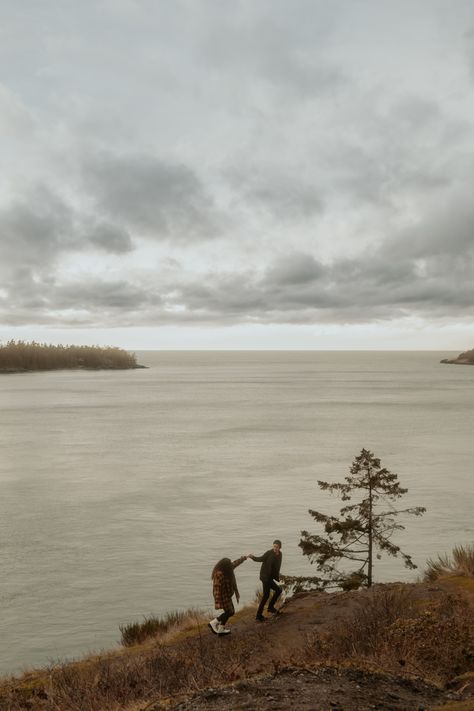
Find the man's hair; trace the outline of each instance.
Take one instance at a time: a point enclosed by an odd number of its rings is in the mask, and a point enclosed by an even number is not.
[[[273,542],[273,544],[276,544],[280,546],[280,548],[282,547],[282,543],[281,540],[277,539],[276,538]]]

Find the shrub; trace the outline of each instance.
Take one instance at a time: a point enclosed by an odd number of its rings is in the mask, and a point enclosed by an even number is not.
[[[402,671],[422,677],[436,683],[444,683],[455,676],[471,669],[474,658],[474,621],[469,603],[463,595],[440,592],[438,597],[426,600],[420,599],[415,586],[402,585],[379,589],[375,587],[363,598],[352,616],[336,627],[328,638],[314,641],[312,655],[318,659],[332,659],[340,663],[347,662],[394,673]]]

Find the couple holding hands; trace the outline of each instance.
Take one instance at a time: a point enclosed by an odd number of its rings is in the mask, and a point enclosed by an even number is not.
[[[240,597],[234,572],[235,568],[240,565],[248,558],[256,562],[261,562],[260,576],[263,586],[263,594],[257,611],[256,620],[263,623],[266,619],[263,615],[264,607],[270,595],[270,590],[274,591],[273,595],[268,606],[268,612],[278,614],[275,604],[283,589],[274,581],[279,581],[282,558],[281,549],[282,545],[280,540],[276,539],[273,543],[272,548],[266,551],[263,555],[258,557],[252,554],[245,555],[233,561],[228,558],[221,559],[215,566],[212,572],[213,590],[215,608],[224,612],[209,622],[209,627],[215,634],[222,635],[229,634],[230,630],[224,626],[230,617],[235,613],[232,597],[235,593],[237,603]]]

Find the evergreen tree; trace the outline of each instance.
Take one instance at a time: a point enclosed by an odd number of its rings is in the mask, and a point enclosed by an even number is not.
[[[395,520],[400,513],[422,515],[426,509],[422,507],[395,509],[390,503],[400,498],[408,491],[399,485],[397,475],[381,467],[380,460],[370,451],[362,449],[360,455],[355,458],[344,483],[317,482],[322,490],[337,494],[344,501],[351,502],[341,508],[339,517],[324,514],[313,510],[308,511],[316,522],[324,526],[325,535],[312,534],[302,531],[299,545],[306,556],[318,566],[322,576],[289,580],[299,589],[306,587],[324,588],[330,586],[340,587],[345,590],[357,588],[363,585],[370,587],[373,581],[373,566],[374,552],[379,559],[382,553],[402,557],[407,568],[413,569],[417,567],[413,562],[412,558],[391,541],[394,532],[405,528]],[[356,569],[345,573],[337,568],[342,560],[357,562]],[[353,496],[360,492],[363,498],[356,503],[352,503]]]

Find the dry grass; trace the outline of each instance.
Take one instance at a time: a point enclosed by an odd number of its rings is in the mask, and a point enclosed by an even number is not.
[[[429,559],[424,574],[425,581],[433,581],[439,578],[447,576],[474,576],[474,544],[470,545],[458,546],[453,549],[451,556],[446,554],[440,555],[435,559]]]
[[[394,587],[374,588],[349,620],[334,629],[328,638],[315,640],[309,646],[309,653],[318,661],[330,659],[338,663],[349,663],[395,673],[402,671],[419,676],[435,683],[442,684],[453,677],[472,669],[474,662],[474,619],[469,602],[463,594],[443,592],[437,600],[423,601],[416,592],[416,586],[401,585]]]
[[[106,655],[79,662],[56,666],[28,678],[21,683],[17,680],[9,686],[5,681],[0,691],[0,711],[20,711],[25,708],[40,711],[116,711],[131,707],[140,702],[142,706],[172,696],[193,693],[210,686],[219,686],[244,677],[248,661],[254,653],[256,641],[214,637],[197,627],[195,636],[190,636],[181,644],[171,646],[159,642],[139,652],[127,649],[122,655]]]
[[[160,617],[151,616],[145,617],[143,621],[122,625],[119,627],[121,634],[121,645],[128,647],[142,643],[150,639],[162,639],[167,635],[195,628],[200,625],[203,626],[207,624],[208,616],[201,610],[189,609],[185,611],[175,611]]]

